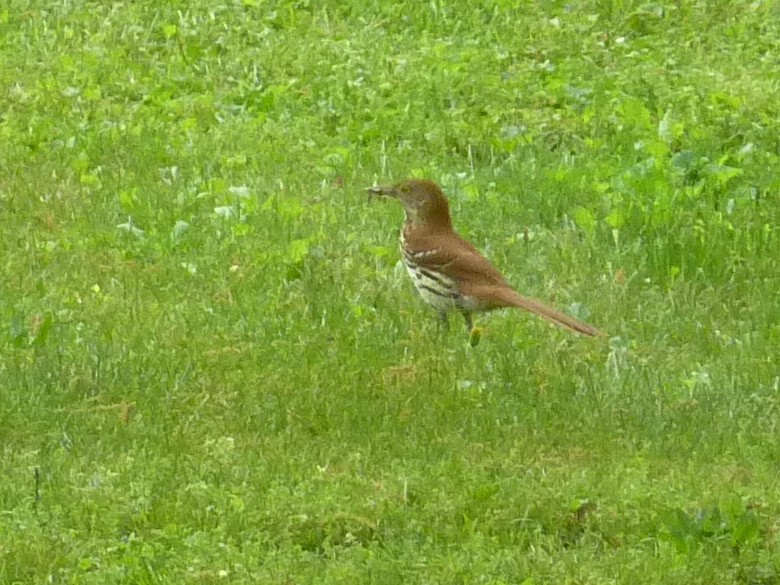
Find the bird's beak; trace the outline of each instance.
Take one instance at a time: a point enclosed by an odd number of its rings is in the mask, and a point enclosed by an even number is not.
[[[374,186],[367,188],[368,195],[375,197],[397,197],[397,192],[394,186],[387,185],[385,186]]]

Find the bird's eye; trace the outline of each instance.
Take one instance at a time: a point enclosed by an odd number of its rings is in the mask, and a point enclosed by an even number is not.
[[[405,184],[400,187],[400,191],[405,194],[410,192],[411,191],[411,187],[410,186]]]

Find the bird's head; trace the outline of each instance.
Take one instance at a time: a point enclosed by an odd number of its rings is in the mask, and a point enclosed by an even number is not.
[[[390,197],[398,199],[403,206],[406,213],[407,221],[416,224],[440,225],[451,228],[451,222],[448,202],[441,189],[435,182],[425,179],[406,179],[395,184],[386,186],[376,186],[368,188],[368,192],[372,195],[382,197]]]

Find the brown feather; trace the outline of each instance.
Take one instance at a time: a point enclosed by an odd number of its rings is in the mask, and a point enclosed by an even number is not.
[[[511,287],[497,269],[471,244],[453,232],[446,234],[439,234],[420,229],[409,229],[405,235],[407,249],[414,252],[429,252],[416,261],[422,268],[435,269],[456,281],[461,294],[474,300],[478,310],[484,311],[507,307],[517,307],[531,312],[559,325],[584,335],[593,336],[603,335],[598,329],[548,306],[538,300],[522,296]]]
[[[598,337],[604,335],[600,330],[559,311],[535,299],[523,296],[507,286],[497,287],[483,287],[466,284],[461,287],[463,294],[479,298],[483,301],[483,310],[490,310],[505,307],[515,307],[523,309],[535,314],[549,321],[575,332],[592,337]]]
[[[369,188],[370,192],[379,195],[395,197],[403,204],[406,212],[406,220],[402,229],[402,247],[407,265],[419,291],[428,293],[427,302],[437,307],[441,314],[456,307],[465,315],[467,326],[471,327],[470,313],[508,307],[521,308],[577,333],[594,337],[604,335],[601,331],[537,300],[519,295],[507,282],[498,270],[470,243],[453,231],[447,199],[437,184],[428,180],[410,179],[391,186]]]

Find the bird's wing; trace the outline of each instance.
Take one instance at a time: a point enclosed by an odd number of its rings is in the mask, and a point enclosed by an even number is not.
[[[406,244],[407,250],[412,256],[414,261],[424,267],[438,270],[459,283],[466,281],[485,285],[508,286],[504,278],[480,252],[471,243],[451,233],[446,235],[430,234],[417,235]]]

